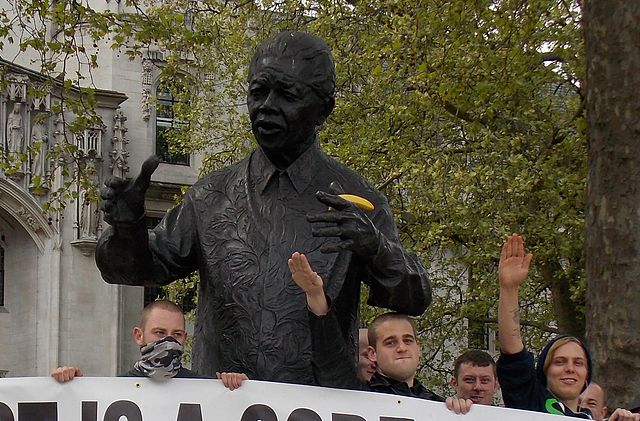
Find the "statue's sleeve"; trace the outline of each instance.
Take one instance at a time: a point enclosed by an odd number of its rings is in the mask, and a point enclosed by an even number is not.
[[[373,220],[378,232],[378,250],[374,255],[363,257],[367,266],[368,278],[365,282],[369,285],[370,289],[368,300],[369,305],[387,308],[413,316],[418,316],[422,314],[431,302],[432,296],[431,286],[426,270],[416,255],[405,250],[401,244],[393,218],[385,198]]]
[[[312,343],[312,363],[315,379],[318,385],[325,387],[359,390],[366,386],[357,377],[356,367],[350,354],[337,320],[334,309],[330,309],[326,315],[318,316],[309,311],[309,315]]]
[[[121,227],[111,226],[104,231],[99,240],[96,249],[96,263],[106,283],[132,285],[165,285],[176,279],[185,277],[198,268],[198,252],[197,229],[193,202],[188,192],[182,203],[169,211],[157,227],[150,231],[147,230],[143,220],[135,224]]]

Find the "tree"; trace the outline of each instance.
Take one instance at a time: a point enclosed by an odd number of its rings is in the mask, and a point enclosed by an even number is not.
[[[536,256],[536,270],[524,294],[526,335],[534,349],[552,332],[584,333],[584,272],[583,237],[586,148],[583,131],[582,48],[579,7],[572,3],[550,1],[528,2],[493,1],[428,3],[416,8],[412,1],[318,2],[287,1],[233,9],[234,21],[242,25],[228,31],[243,41],[236,44],[217,38],[214,51],[195,49],[191,68],[207,69],[218,60],[221,78],[237,89],[224,97],[242,101],[247,59],[256,42],[281,28],[298,28],[319,34],[331,45],[338,66],[338,105],[320,135],[323,147],[351,167],[364,174],[385,192],[395,210],[405,241],[433,265],[432,279],[438,293],[430,310],[420,321],[421,333],[429,351],[424,373],[434,385],[450,367],[452,343],[466,343],[469,323],[480,328],[494,321],[496,294],[495,270],[500,242],[509,232],[524,232]],[[195,99],[189,117],[212,129],[227,145],[238,145],[234,152],[247,142],[247,119],[226,127],[206,118],[210,104],[199,105]],[[193,30],[218,27],[224,9],[193,15]],[[200,93],[193,98],[208,98]]]
[[[2,51],[0,70],[0,88],[4,91],[11,82],[6,64],[7,60],[27,56],[37,72],[38,83],[29,86],[28,97],[45,101],[45,97],[51,96],[51,107],[40,113],[40,117],[51,116],[58,121],[55,136],[45,154],[52,168],[47,168],[47,176],[34,176],[29,181],[29,188],[39,196],[47,198],[42,200],[43,211],[48,212],[50,220],[60,217],[55,214],[62,210],[70,199],[79,199],[79,190],[86,191],[91,200],[97,200],[97,190],[91,179],[95,174],[95,167],[85,164],[86,155],[74,143],[69,134],[80,134],[88,128],[98,127],[103,124],[101,117],[97,112],[96,91],[90,73],[98,64],[98,54],[84,43],[88,40],[94,44],[114,27],[126,29],[126,25],[108,15],[101,15],[85,5],[74,2],[26,1],[3,0],[0,10],[0,47]],[[12,177],[29,167],[30,156],[36,156],[42,144],[36,143],[15,154],[1,146],[0,169],[4,175]]]
[[[585,2],[585,33],[587,76],[587,132],[589,148],[589,169],[586,229],[587,319],[587,336],[593,351],[597,378],[607,392],[609,407],[627,406],[640,395],[640,386],[637,381],[640,375],[639,353],[640,345],[640,315],[638,311],[638,299],[640,295],[640,238],[640,131],[640,100],[637,94],[640,78],[640,4],[622,1],[604,2],[589,0]]]
[[[203,172],[231,163],[253,147],[249,127],[242,105],[246,96],[247,63],[257,43],[280,29],[299,29],[318,34],[332,46],[337,67],[337,107],[319,134],[323,148],[345,164],[366,176],[386,194],[394,210],[404,242],[431,265],[432,281],[437,291],[433,304],[418,325],[428,352],[423,373],[429,384],[443,386],[451,369],[452,344],[467,344],[470,329],[478,334],[494,322],[497,297],[497,265],[500,243],[512,232],[522,232],[535,256],[533,273],[524,290],[522,320],[530,346],[536,348],[552,332],[584,333],[584,189],[586,177],[586,144],[583,129],[583,52],[578,1],[540,0],[533,2],[494,0],[416,2],[405,0],[299,0],[249,2],[177,1],[144,4],[129,0],[126,14],[82,8],[77,11],[92,37],[100,41],[110,36],[109,47],[133,57],[151,46],[165,50],[167,61],[155,63],[163,70],[164,83],[176,98],[190,98],[176,106],[176,118],[186,123],[184,129],[172,133],[173,147],[187,152],[202,151],[209,155]],[[43,19],[57,19],[72,35],[78,26],[40,8]],[[49,48],[46,43],[31,42],[24,48]],[[40,1],[24,0],[18,3],[36,6]],[[71,37],[63,45],[72,48]],[[85,51],[91,58],[97,51]]]

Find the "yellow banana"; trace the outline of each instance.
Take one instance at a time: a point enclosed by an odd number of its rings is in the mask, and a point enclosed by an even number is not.
[[[344,199],[354,204],[361,209],[365,211],[370,211],[374,210],[374,205],[368,200],[362,197],[356,195],[348,194],[340,194],[339,196]]]

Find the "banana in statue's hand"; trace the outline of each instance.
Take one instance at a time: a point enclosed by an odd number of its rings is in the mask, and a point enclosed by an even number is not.
[[[362,197],[356,195],[348,194],[339,194],[340,197],[356,205],[356,206],[364,211],[370,211],[374,210],[374,205],[368,200]]]

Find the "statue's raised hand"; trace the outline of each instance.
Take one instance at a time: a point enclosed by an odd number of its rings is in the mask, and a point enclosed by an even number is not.
[[[157,168],[160,162],[160,157],[153,155],[146,160],[143,164],[140,173],[135,179],[128,181],[117,177],[113,177],[105,181],[105,185],[101,191],[101,196],[102,200],[101,207],[104,213],[104,219],[108,224],[116,226],[120,225],[129,225],[137,223],[144,217],[144,206],[145,194],[150,184],[152,174]]]
[[[353,203],[339,196],[344,192],[338,183],[332,182],[329,189],[331,193],[320,191],[316,193],[316,199],[328,206],[329,210],[313,215],[308,215],[307,220],[312,223],[328,223],[332,225],[312,228],[312,235],[318,237],[331,237],[336,238],[340,241],[323,246],[320,250],[325,253],[337,252],[343,250],[350,250],[362,256],[370,256],[376,254],[380,243],[379,232],[365,213]]]

